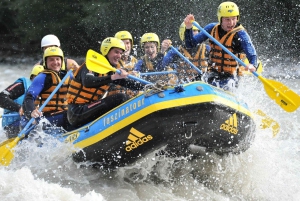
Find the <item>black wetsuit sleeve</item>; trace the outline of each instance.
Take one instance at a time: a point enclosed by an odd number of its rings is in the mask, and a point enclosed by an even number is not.
[[[76,76],[76,79],[84,85],[82,86],[84,86],[88,88],[97,88],[112,82],[111,77],[111,75],[106,76],[102,76],[98,77],[98,74],[93,72],[89,72],[89,71],[85,66],[80,69],[79,76]],[[111,72],[110,74],[112,74]]]
[[[18,98],[24,94],[25,92],[23,82],[19,82],[11,85],[4,90],[0,93],[0,107],[4,109],[7,109],[12,111],[19,112],[19,111],[21,107],[22,106],[17,103],[13,101]]]

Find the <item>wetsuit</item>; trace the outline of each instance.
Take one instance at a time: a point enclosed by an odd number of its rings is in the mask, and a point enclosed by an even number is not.
[[[99,117],[105,113],[131,98],[135,95],[130,89],[138,91],[144,87],[139,83],[129,79],[125,79],[111,80],[111,76],[114,72],[110,72],[104,75],[99,75],[98,73],[92,72],[88,70],[85,64],[74,73],[74,77],[70,84],[67,97],[68,97],[68,119],[71,124],[76,127],[79,127],[92,121]]]
[[[4,110],[3,114],[15,114],[18,116],[8,117],[3,116],[2,119],[2,127],[3,127],[8,138],[11,138],[16,136],[19,132],[20,131],[19,126],[20,120],[19,111],[23,102],[25,93],[31,82],[28,78],[22,77],[15,81],[15,82],[0,93],[0,107],[4,109]]]

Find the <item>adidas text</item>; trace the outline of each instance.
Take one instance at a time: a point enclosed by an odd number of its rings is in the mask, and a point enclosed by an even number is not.
[[[127,145],[125,149],[128,153],[129,152],[141,145],[142,145],[150,140],[151,140],[154,138],[150,135],[146,135],[148,136],[145,136],[141,138],[140,138],[134,142],[130,144],[128,146]]]
[[[237,134],[238,132],[239,131],[235,128],[231,126],[225,124],[221,124],[220,130],[221,129],[227,131],[233,134]]]

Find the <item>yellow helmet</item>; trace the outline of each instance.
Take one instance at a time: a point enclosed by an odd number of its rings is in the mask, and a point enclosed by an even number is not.
[[[125,50],[125,45],[123,41],[117,38],[113,37],[109,37],[105,39],[104,39],[101,44],[100,48],[100,52],[101,52],[103,56],[105,56],[109,53],[110,49],[114,47],[122,49],[124,52]]]
[[[159,51],[160,47],[160,41],[158,35],[154,33],[145,33],[141,38],[140,44],[141,42],[141,47],[143,50],[143,44],[146,42],[157,42],[157,47]]]
[[[237,5],[235,3],[228,1],[229,2],[224,2],[219,5],[217,12],[218,20],[220,24],[221,22],[221,17],[233,17],[237,16],[237,20],[239,20],[239,9]]]
[[[30,76],[31,79],[33,77],[31,76],[36,76],[45,69],[44,68],[42,65],[35,65],[32,69]]]
[[[180,25],[179,32],[179,36],[182,41],[184,41],[184,36],[186,27],[184,22]],[[192,30],[198,30],[199,32],[199,30],[196,26],[192,26]],[[196,21],[195,22],[198,24]]]
[[[133,48],[133,38],[131,34],[127,31],[120,31],[116,33],[114,37],[119,39],[122,40],[128,39],[131,40],[132,46]]]
[[[45,67],[47,67],[46,62],[46,58],[50,56],[57,56],[61,57],[62,61],[61,64],[62,66],[64,58],[63,51],[58,47],[49,47],[45,49],[43,57],[43,61],[45,65]]]

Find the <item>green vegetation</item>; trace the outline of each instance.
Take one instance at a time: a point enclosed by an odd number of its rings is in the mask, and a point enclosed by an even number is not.
[[[160,37],[160,39],[168,38],[172,39],[174,45],[181,43],[178,34],[178,29],[186,14],[193,13],[200,25],[204,26],[208,23],[217,21],[216,12],[217,6],[223,1],[217,0],[213,1],[209,0],[198,1],[194,0],[116,0],[112,1],[104,0],[80,0],[66,1],[54,0],[50,1],[42,0],[2,0],[0,4],[0,38],[1,44],[5,44],[9,41],[19,44],[17,50],[10,53],[13,54],[19,52],[33,53],[40,52],[40,41],[43,36],[51,33],[56,35],[60,38],[64,51],[70,55],[85,55],[87,50],[91,48],[98,51],[99,47],[98,42],[109,36],[113,36],[118,31],[123,30],[127,30],[131,32],[135,39],[134,43],[139,46],[139,37],[146,32],[156,32]],[[275,55],[285,53],[287,55],[299,57],[300,35],[300,23],[299,19],[300,5],[297,0],[269,0],[265,1],[257,0],[236,0],[235,3],[239,6],[241,15],[241,22],[250,34],[259,54]],[[2,45],[2,49],[8,46]]]

